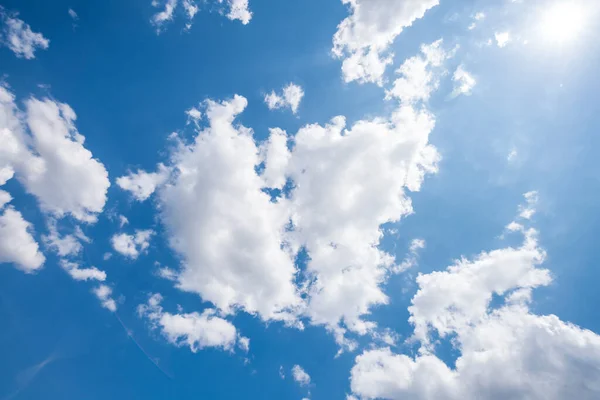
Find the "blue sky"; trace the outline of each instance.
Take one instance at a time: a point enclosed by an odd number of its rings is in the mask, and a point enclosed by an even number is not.
[[[454,399],[471,398],[592,399],[600,397],[600,324],[596,310],[599,181],[597,168],[600,43],[594,24],[600,10],[593,2],[560,0],[484,1],[410,0],[199,1],[183,0],[79,1],[3,0],[0,4],[0,319],[0,399],[240,399]]]

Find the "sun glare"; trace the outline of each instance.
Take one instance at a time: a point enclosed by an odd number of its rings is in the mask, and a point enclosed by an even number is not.
[[[553,4],[543,12],[541,23],[542,33],[545,39],[557,43],[566,42],[575,38],[582,31],[585,21],[585,11],[582,6],[572,1],[567,0],[563,2]]]

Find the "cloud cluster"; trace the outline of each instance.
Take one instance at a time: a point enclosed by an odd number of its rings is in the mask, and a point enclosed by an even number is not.
[[[167,170],[171,173],[157,189],[157,200],[162,220],[166,226],[171,246],[183,259],[180,272],[168,274],[180,289],[197,293],[224,313],[242,310],[266,320],[280,320],[300,327],[303,318],[329,329],[343,348],[352,348],[356,345],[345,337],[348,331],[361,335],[374,332],[377,325],[364,319],[373,306],[389,302],[382,288],[390,275],[408,268],[416,262],[415,258],[397,266],[394,256],[380,249],[379,244],[384,233],[380,225],[399,220],[413,211],[408,191],[418,191],[426,174],[436,172],[439,155],[428,139],[435,125],[435,118],[425,107],[430,92],[436,89],[444,60],[450,56],[439,41],[423,47],[422,56],[407,61],[420,67],[400,67],[400,76],[388,96],[399,101],[396,109],[388,117],[360,120],[348,127],[343,116],[334,117],[327,125],[305,125],[291,139],[282,129],[272,129],[269,138],[260,145],[255,142],[251,130],[235,122],[236,118],[247,106],[247,100],[239,95],[222,102],[206,101],[194,116],[196,136],[192,143],[179,142],[172,152]],[[310,256],[305,270],[300,271],[294,263],[302,250]],[[154,173],[138,172],[136,176],[150,176]]]
[[[0,85],[0,180],[0,186],[15,176],[30,194],[34,195],[49,221],[49,233],[43,236],[44,243],[62,257],[76,256],[81,250],[81,242],[90,242],[78,226],[72,234],[61,236],[56,228],[56,220],[68,215],[81,222],[94,223],[99,213],[103,210],[109,185],[108,175],[104,165],[94,158],[91,152],[84,147],[84,136],[79,133],[75,126],[76,115],[68,105],[48,99],[40,100],[33,98],[26,100],[24,110],[19,109],[15,103],[15,97],[6,87]],[[2,215],[2,236],[7,243],[0,252],[0,260],[16,263],[19,268],[29,272],[41,268],[45,258],[41,253],[38,245],[31,233],[31,225],[10,205]],[[9,198],[2,201],[7,204]]]
[[[419,288],[409,308],[414,329],[414,337],[421,345],[418,355],[414,357],[394,353],[388,348],[378,348],[366,351],[357,357],[351,372],[351,387],[354,398],[369,399],[423,399],[504,398],[557,399],[572,398],[591,399],[599,396],[600,388],[596,378],[600,365],[600,337],[594,333],[564,322],[555,316],[540,316],[531,313],[528,306],[533,288],[550,284],[552,278],[547,270],[540,268],[545,254],[538,244],[536,231],[530,228],[522,231],[524,242],[518,249],[510,247],[482,253],[473,260],[463,259],[443,271],[420,275],[417,279]],[[435,355],[435,343],[440,338],[452,339],[452,344],[460,353],[453,369]],[[501,306],[491,305],[494,295],[502,299]]]
[[[175,15],[180,5],[187,18],[186,29],[191,29],[194,17],[200,10],[200,3],[207,7],[211,7],[216,8],[218,12],[224,14],[229,20],[238,20],[245,25],[249,23],[252,17],[252,13],[249,9],[249,0],[214,0],[207,2],[201,2],[197,0],[152,0],[152,6],[160,10],[151,17],[151,22],[156,28],[158,33],[162,32],[166,24],[174,19]]]
[[[339,58],[343,58],[342,72],[343,78],[346,82],[357,81],[362,83],[371,82],[383,85],[383,75],[388,65],[392,63],[393,54],[389,49],[397,36],[406,28],[412,25],[414,21],[423,17],[427,11],[438,4],[440,0],[341,0],[350,7],[350,15],[340,23],[333,39],[333,54]]]

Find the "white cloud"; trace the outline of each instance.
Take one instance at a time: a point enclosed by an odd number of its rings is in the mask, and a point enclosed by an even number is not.
[[[157,270],[157,275],[162,278],[165,279],[173,281],[177,281],[178,276],[178,272],[170,268],[166,267],[162,267]]]
[[[174,19],[180,3],[188,20],[185,27],[187,31],[192,27],[194,18],[200,10],[197,0],[164,0],[153,0],[151,4],[156,8],[161,9],[151,17],[151,22],[157,29],[157,34],[161,33],[167,23],[171,22]],[[230,20],[238,20],[245,25],[249,23],[252,17],[252,13],[249,9],[249,0],[212,0],[208,2],[208,8],[215,8],[219,13],[223,14]]]
[[[112,297],[112,290],[109,286],[102,284],[94,289],[92,291],[101,302],[102,306],[112,312],[116,312],[117,308],[117,305],[115,301]]]
[[[157,33],[160,33],[162,26],[173,19],[174,12],[178,2],[178,0],[165,0],[161,1],[157,0],[152,0],[152,6],[157,7],[162,7],[161,11],[160,11],[153,15],[151,21],[157,28]]]
[[[238,347],[243,351],[247,353],[249,351],[250,347],[250,340],[249,338],[243,337],[240,336],[238,339]]]
[[[77,14],[73,9],[69,8],[68,11],[69,16],[75,21],[77,21],[79,18]]]
[[[0,186],[4,185],[4,184],[14,176],[14,170],[9,166],[0,166]],[[1,157],[0,161],[2,161]]]
[[[158,168],[158,172],[149,173],[141,170],[135,173],[131,172],[126,176],[117,178],[116,183],[122,189],[130,192],[136,200],[143,201],[149,198],[153,194],[156,189],[156,187],[166,182],[169,176],[170,172],[163,164],[159,164]]]
[[[6,204],[8,204],[11,200],[12,202],[12,196],[7,192],[3,190],[0,190],[0,210],[2,210]]]
[[[285,171],[290,159],[291,155],[288,149],[287,144],[288,139],[285,131],[277,128],[270,130],[270,134],[268,140],[259,148],[262,159],[265,161],[265,167],[262,176],[266,187],[282,189],[286,182]]]
[[[509,153],[507,157],[507,161],[509,162],[513,162],[517,157],[518,156],[518,152],[517,149],[513,148],[512,148]]]
[[[413,239],[409,248],[409,253],[400,265],[394,267],[393,270],[396,274],[407,270],[416,266],[418,261],[419,251],[425,248],[426,244],[423,239]]]
[[[507,32],[496,32],[494,36],[498,47],[502,48],[506,46],[510,41],[511,39],[510,32],[506,31]]]
[[[427,10],[439,4],[439,0],[341,0],[350,7],[350,15],[340,23],[333,39],[333,54],[339,58],[343,58],[342,74],[345,81],[374,82],[381,85],[383,75],[387,66],[392,63],[393,54],[389,51],[389,47],[404,28],[411,26],[414,21],[423,17]]]
[[[17,110],[13,95],[4,87],[0,87],[0,142],[4,143],[0,151],[0,168],[9,168],[15,172],[18,179],[30,193],[36,196],[43,211],[59,218],[69,214],[80,221],[95,222],[98,214],[102,211],[106,201],[107,190],[110,185],[107,172],[103,164],[93,158],[92,153],[83,146],[85,138],[77,130],[74,124],[76,116],[73,110],[66,104],[46,99],[42,101],[32,98],[25,102],[26,111]]]
[[[42,240],[46,246],[57,253],[61,257],[74,256],[80,253],[83,247],[81,241],[90,240],[84,235],[82,240],[74,234],[70,234],[63,236],[61,236],[56,227],[56,221],[50,219],[48,226],[49,234],[42,236]],[[79,236],[81,237],[82,232],[78,226],[79,230]]]
[[[379,225],[396,221],[412,212],[410,199],[405,193],[406,189],[418,191],[426,173],[435,172],[438,154],[426,141],[434,125],[434,117],[425,111],[418,111],[409,106],[401,106],[392,117],[392,122],[382,120],[360,121],[348,130],[344,130],[344,119],[337,118],[328,126],[311,125],[303,128],[297,133],[288,171],[296,186],[291,195],[294,231],[289,233],[292,243],[306,248],[309,254],[308,273],[314,281],[309,287],[310,303],[308,313],[313,323],[333,326],[342,321],[353,331],[364,334],[372,327],[359,318],[368,313],[371,306],[388,302],[381,288],[394,266],[394,258],[377,247],[382,235]]]
[[[383,234],[380,225],[398,220],[412,212],[411,200],[405,191],[418,191],[426,174],[436,172],[439,156],[435,148],[427,142],[436,120],[417,100],[424,100],[427,93],[409,95],[398,94],[404,100],[389,119],[380,118],[359,121],[345,130],[345,118],[337,117],[327,126],[307,125],[296,134],[286,174],[296,185],[289,196],[294,230],[286,235],[295,248],[305,247],[310,258],[307,268],[311,283],[307,288],[309,304],[306,312],[313,323],[327,325],[342,346],[352,348],[354,344],[344,338],[346,330],[339,325],[344,323],[348,330],[363,335],[374,329],[376,324],[362,320],[373,306],[387,303],[388,299],[381,288],[390,274],[399,270],[394,261],[394,257],[378,247]],[[437,63],[446,56],[436,43],[423,47],[426,57]],[[434,81],[438,78],[433,74],[430,81]],[[407,82],[407,86],[413,87],[412,82]]]
[[[252,17],[252,13],[249,9],[249,0],[226,0],[229,7],[229,11],[226,16],[231,20],[239,20],[245,25],[249,23]],[[224,0],[219,0],[220,4]]]
[[[274,91],[269,94],[265,96],[265,102],[270,110],[284,108],[290,108],[294,114],[296,114],[300,103],[304,95],[304,92],[302,88],[295,84],[291,83],[282,89],[281,96]]]
[[[38,49],[47,49],[49,46],[49,40],[40,33],[33,32],[28,24],[21,20],[16,15],[12,16],[8,15],[0,5],[0,21],[2,24],[2,33],[0,37],[0,43],[6,46],[20,58],[31,59],[35,58],[35,51]]]
[[[470,95],[473,89],[476,84],[476,80],[470,73],[466,71],[462,65],[458,66],[453,75],[454,88],[450,96],[452,99],[460,95]]]
[[[202,113],[201,112],[198,108],[194,107],[192,107],[186,111],[186,113],[191,120],[195,122],[199,121],[202,117]]]
[[[199,11],[199,8],[197,4],[192,0],[183,0],[183,6],[185,10],[189,20],[192,20]]]
[[[232,350],[239,338],[242,341],[238,344],[247,351],[249,344],[248,338],[240,338],[235,327],[229,322],[217,316],[215,310],[207,309],[200,314],[195,312],[187,314],[171,314],[164,311],[161,305],[162,299],[161,294],[153,294],[146,303],[138,306],[138,315],[148,318],[154,328],[158,328],[169,342],[179,347],[188,346],[193,353],[204,348],[211,347],[220,348],[224,350]]]
[[[445,271],[432,273],[418,276],[419,291],[415,295],[409,308],[411,314],[410,321],[415,326],[415,337],[426,345],[431,330],[435,330],[442,338],[454,332],[461,331],[471,323],[486,315],[493,294],[502,296],[515,289],[524,288],[533,288],[549,284],[551,280],[550,271],[536,267],[544,261],[545,253],[538,247],[535,230],[527,230],[525,234],[525,241],[520,248],[506,248],[482,253],[473,261],[462,259]]]
[[[140,254],[148,249],[150,240],[154,233],[152,230],[136,230],[134,234],[131,235],[124,233],[113,235],[111,242],[114,250],[126,257],[133,259],[137,259]]]
[[[538,247],[535,229],[522,229],[525,243],[519,248],[506,248],[483,253],[471,261],[464,259],[444,271],[421,275],[417,279],[419,290],[412,301],[410,320],[415,328],[414,336],[422,345],[417,357],[395,354],[388,348],[368,350],[356,358],[351,374],[351,389],[356,398],[412,399],[433,398],[443,400],[471,398],[524,398],[533,399],[596,398],[600,393],[600,386],[592,372],[600,369],[600,336],[562,321],[555,316],[537,316],[529,311],[528,304],[531,300],[531,289],[551,283],[549,271],[539,268],[544,258],[544,251]],[[460,354],[452,370],[434,354],[436,338],[448,338]],[[501,306],[491,306],[493,294],[505,300]]]
[[[472,16],[473,22],[469,25],[468,29],[471,30],[475,29],[478,25],[478,21],[479,22],[484,20],[486,16],[485,13],[481,12],[479,12]]]
[[[61,267],[66,271],[67,271],[72,278],[77,281],[86,281],[90,280],[105,281],[106,279],[106,273],[100,270],[95,267],[85,268],[80,268],[79,264],[61,259],[60,263]]]
[[[105,252],[103,256],[103,260],[105,261],[109,260],[112,256],[112,253],[108,252]]]
[[[124,216],[123,215],[119,215],[119,227],[122,228],[129,223],[128,219]]]
[[[225,312],[232,312],[239,308],[251,313],[257,313],[264,319],[289,319],[291,309],[299,305],[300,300],[293,283],[295,270],[292,256],[282,248],[282,234],[289,219],[285,205],[271,202],[268,195],[261,190],[265,184],[254,168],[260,163],[259,152],[249,129],[233,125],[234,118],[248,105],[246,99],[236,95],[232,100],[220,103],[207,100],[205,113],[209,126],[199,131],[193,143],[187,146],[181,145],[172,155],[175,179],[159,189],[161,215],[171,235],[170,244],[184,258],[178,285],[183,290],[197,293]]]
[[[361,335],[374,332],[377,324],[363,320],[373,306],[388,303],[382,287],[390,275],[401,271],[404,264],[396,265],[394,257],[378,247],[384,234],[381,224],[396,222],[413,211],[408,191],[418,191],[426,174],[437,172],[438,152],[429,142],[429,136],[435,125],[435,117],[424,108],[426,94],[405,97],[391,116],[359,121],[346,129],[344,117],[334,117],[328,125],[305,125],[295,134],[291,151],[287,146],[287,135],[281,129],[273,129],[268,139],[259,147],[253,139],[251,130],[234,122],[247,105],[246,99],[240,96],[224,102],[206,101],[201,115],[206,119],[195,124],[198,134],[190,145],[180,141],[171,153],[168,169],[172,171],[169,181],[157,187],[157,206],[169,234],[169,243],[182,259],[182,266],[168,278],[176,278],[176,286],[182,290],[199,294],[203,300],[211,302],[224,314],[241,310],[257,315],[264,320],[281,320],[299,326],[299,318],[308,317],[311,323],[325,326],[343,348],[351,349],[357,344],[345,336],[349,332]],[[430,74],[430,83],[439,80],[441,64],[448,55],[441,48],[441,41],[423,48],[424,57],[438,67]],[[301,248],[310,255],[306,270],[299,278],[293,261]],[[288,179],[293,182],[289,193],[272,201],[264,188],[281,188]],[[416,263],[416,246],[410,260],[404,261]],[[428,84],[427,94],[437,85]]]
[[[395,73],[402,75],[395,80],[391,89],[386,91],[386,98],[397,98],[404,103],[409,104],[427,101],[431,95],[438,87],[444,61],[451,56],[442,47],[443,43],[441,39],[428,45],[421,45],[421,54],[407,59]]]
[[[302,367],[298,365],[294,365],[292,369],[292,374],[294,381],[295,381],[301,386],[307,386],[310,384],[311,380],[310,376]]]
[[[524,219],[531,219],[537,210],[536,209],[537,204],[539,199],[538,192],[536,191],[531,191],[524,194],[526,200],[526,204],[519,207],[519,216]]]
[[[8,206],[0,216],[0,263],[14,263],[17,268],[27,273],[32,273],[40,269],[45,261],[45,257],[39,250],[39,246],[31,234],[32,228],[31,224],[23,219],[21,213],[15,210],[12,206]]]
[[[418,399],[433,398],[443,400],[473,398],[498,399],[502,398],[558,400],[567,398],[594,399],[600,395],[600,387],[594,374],[600,367],[600,337],[594,333],[564,322],[555,316],[539,316],[529,313],[525,306],[508,305],[488,315],[476,325],[456,339],[461,351],[455,369],[451,369],[438,358],[429,354],[420,355],[415,358],[394,354],[388,349],[369,350],[357,357],[351,375],[351,389],[361,399],[383,398],[388,399]]]

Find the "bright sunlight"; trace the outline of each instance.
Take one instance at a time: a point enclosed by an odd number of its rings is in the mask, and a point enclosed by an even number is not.
[[[582,31],[586,17],[584,8],[578,3],[571,1],[565,1],[557,3],[551,5],[548,9],[544,10],[541,22],[541,27],[542,33],[545,39],[555,43],[561,43],[569,41],[573,39]]]

